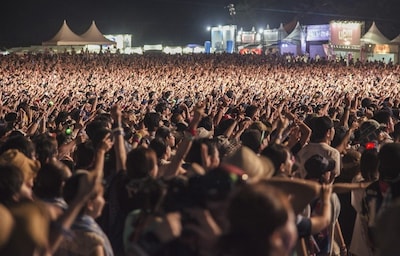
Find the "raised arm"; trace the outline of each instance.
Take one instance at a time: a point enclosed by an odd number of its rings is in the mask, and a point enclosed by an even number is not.
[[[322,203],[322,207],[320,215],[314,216],[310,218],[311,222],[311,234],[315,234],[326,228],[331,222],[332,216],[332,205],[331,201],[332,189],[332,185],[324,184],[321,187],[321,196],[320,196]]]
[[[56,227],[50,231],[49,245],[50,253],[52,256],[58,248],[64,237],[69,230],[79,213],[86,203],[96,190],[97,186],[101,185],[100,178],[96,173],[89,173],[88,175],[84,175],[80,180],[78,192],[76,197],[69,205],[68,209],[64,213],[57,221]]]
[[[179,145],[177,151],[175,155],[172,159],[170,164],[167,167],[165,173],[166,177],[176,176],[179,172],[182,162],[190,148],[195,135],[198,124],[204,114],[204,109],[205,109],[204,105],[200,104],[196,106],[195,110],[194,115],[190,123],[187,131],[185,131],[185,135],[183,140]]]
[[[120,106],[117,104],[111,108],[111,116],[113,120],[113,126],[112,124],[113,129],[112,132],[114,143],[114,148],[116,156],[116,171],[118,172],[122,170],[126,170],[126,161],[127,155],[124,143],[123,133],[122,122],[122,114]]]
[[[104,175],[103,171],[104,167],[104,163],[105,155],[112,147],[113,143],[111,140],[111,135],[109,134],[107,134],[98,148],[97,148],[94,167],[93,170],[99,177],[103,177]]]

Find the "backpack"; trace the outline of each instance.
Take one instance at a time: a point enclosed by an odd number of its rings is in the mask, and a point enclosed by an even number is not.
[[[380,180],[372,183],[366,188],[364,197],[362,201],[362,212],[363,228],[366,232],[369,244],[369,245],[373,251],[376,247],[375,228],[375,223],[377,218],[383,210],[387,208],[392,201],[400,196],[400,181],[395,181],[390,183],[385,181]]]
[[[380,211],[385,198],[389,189],[389,184],[383,181],[376,181],[371,184],[365,189],[365,194],[363,198],[361,207],[362,211],[361,213],[363,225],[363,229],[367,237],[369,246],[373,251],[376,247],[376,238],[374,237],[375,233],[375,226],[376,218]]]

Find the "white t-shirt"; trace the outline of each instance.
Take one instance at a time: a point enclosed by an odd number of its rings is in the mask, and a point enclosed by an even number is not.
[[[329,160],[330,159],[334,160],[335,162],[335,167],[333,171],[332,172],[333,177],[336,177],[340,175],[341,163],[341,157],[339,151],[326,143],[309,143],[299,151],[297,155],[297,159],[299,164],[299,171],[302,178],[304,178],[305,177],[307,173],[304,167],[304,163],[310,158],[314,155],[318,154],[324,157]]]

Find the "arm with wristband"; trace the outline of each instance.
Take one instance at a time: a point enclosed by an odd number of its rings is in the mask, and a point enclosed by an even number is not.
[[[112,124],[113,132],[114,144],[114,148],[116,156],[116,172],[118,172],[122,170],[126,170],[126,151],[124,143],[123,130],[122,125],[121,127],[122,119],[122,114],[120,106],[116,104],[112,106],[111,111],[111,116],[113,120],[113,126]]]

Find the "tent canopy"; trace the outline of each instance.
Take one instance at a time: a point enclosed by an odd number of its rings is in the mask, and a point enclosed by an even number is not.
[[[301,38],[302,30],[301,26],[299,22],[297,22],[296,26],[292,32],[285,38],[281,41],[283,42],[292,44],[299,45],[301,44]]]
[[[67,24],[66,20],[64,20],[63,24],[59,30],[53,38],[48,41],[43,42],[42,45],[47,46],[74,46],[81,45],[79,46],[88,45],[113,45],[117,43],[107,39],[103,35],[98,29],[94,21],[86,32],[80,36],[76,34],[71,30]]]
[[[400,33],[397,37],[390,41],[390,43],[395,44],[400,44]]]
[[[63,24],[59,30],[54,37],[49,40],[42,43],[42,45],[55,45],[53,46],[62,45],[84,45],[86,44],[82,38],[73,32],[71,30],[67,24],[66,19],[65,21],[64,19]]]
[[[362,42],[368,44],[385,44],[389,43],[389,39],[388,39],[380,32],[375,23],[374,21],[368,31],[361,39]]]
[[[282,40],[288,36],[288,34],[284,27],[283,23],[280,23],[280,27],[278,29],[278,38],[279,36],[278,40]]]
[[[115,42],[110,40],[104,37],[104,36],[98,29],[95,23],[95,21],[92,21],[92,23],[88,30],[80,36],[88,43],[86,44],[103,45],[114,45],[117,43]]]

